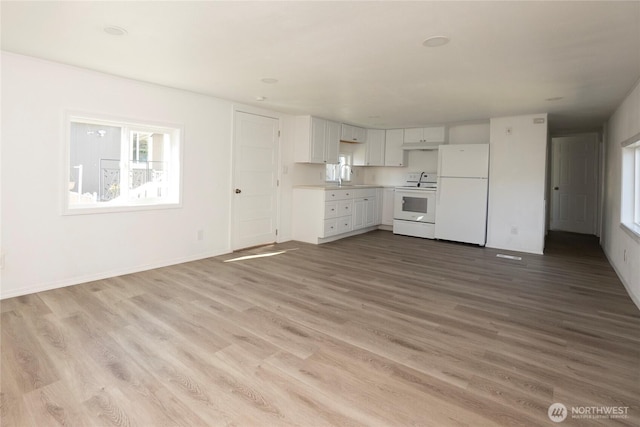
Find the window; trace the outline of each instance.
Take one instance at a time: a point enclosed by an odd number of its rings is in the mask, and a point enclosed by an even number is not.
[[[632,156],[633,158],[633,182],[631,186],[633,189],[633,222],[636,226],[640,227],[640,140],[633,145],[631,149],[633,152]]]
[[[623,156],[622,163],[622,195],[621,218],[622,225],[640,238],[640,134],[636,136],[624,142],[622,152]]]
[[[116,121],[80,116],[69,116],[68,121],[68,175],[64,185],[66,205],[65,213],[87,213],[178,206],[180,202],[180,145],[181,129],[174,126],[162,126],[124,121]]]
[[[634,205],[634,222],[637,227],[640,227],[640,140],[634,149],[634,154],[635,159],[634,164],[635,175],[634,190],[635,201]]]
[[[325,181],[330,182],[339,182],[340,180],[348,182],[351,181],[352,171],[352,156],[349,154],[339,154],[339,164],[326,164],[326,176]]]

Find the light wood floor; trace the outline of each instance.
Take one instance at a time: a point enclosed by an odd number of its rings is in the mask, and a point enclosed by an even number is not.
[[[548,406],[556,401],[571,406],[628,406],[628,419],[567,420],[560,425],[640,425],[640,314],[602,254],[595,238],[557,233],[550,236],[546,256],[524,255],[521,262],[496,258],[497,250],[399,236],[379,231],[319,246],[293,242],[6,300],[1,302],[1,414],[3,426],[202,426],[341,425],[400,426],[549,426]],[[281,254],[228,262],[235,257],[276,252]]]

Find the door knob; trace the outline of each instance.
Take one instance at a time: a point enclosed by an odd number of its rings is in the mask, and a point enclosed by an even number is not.
[[[239,189],[235,189],[235,193],[238,194],[242,193],[241,192],[241,190]]]
[[[555,186],[557,187],[554,187],[554,190],[557,190],[555,191],[559,190],[559,187]]]

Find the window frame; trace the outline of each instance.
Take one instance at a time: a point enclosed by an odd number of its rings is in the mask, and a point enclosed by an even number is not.
[[[634,153],[634,170],[635,174],[634,191],[634,215],[633,219],[634,223],[638,230],[640,230],[640,140],[635,144]]]
[[[340,182],[339,176],[341,177],[343,182],[351,182],[353,175],[353,166],[352,162],[353,156],[349,153],[339,153],[339,162],[334,164],[327,164],[325,170],[325,182],[330,183],[336,183]],[[342,169],[344,165],[348,166],[350,167]]]
[[[640,242],[640,133],[628,139],[621,144],[622,148],[621,169],[621,187],[620,227],[632,237]]]
[[[62,215],[74,215],[97,214],[182,208],[183,186],[183,166],[184,126],[180,124],[137,119],[93,113],[66,111],[64,115],[62,162],[63,169],[60,191],[62,191],[61,206]],[[121,152],[130,155],[132,149],[131,142],[126,134],[127,131],[163,133],[171,134],[169,167],[171,176],[168,186],[168,195],[160,199],[156,198],[148,198],[132,200],[117,204],[103,204],[99,202],[83,205],[70,205],[69,183],[72,179],[71,172],[71,134],[72,123],[83,123],[117,127],[121,127]],[[133,168],[136,162],[129,159],[122,170]],[[127,139],[126,147],[122,146],[123,139]]]

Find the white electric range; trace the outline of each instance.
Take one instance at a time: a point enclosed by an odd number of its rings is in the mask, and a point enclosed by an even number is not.
[[[407,175],[406,185],[400,186],[395,188],[394,204],[394,210],[393,233],[410,236],[435,239],[435,216],[437,185],[437,173],[416,172],[412,172]]]

